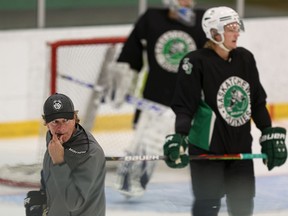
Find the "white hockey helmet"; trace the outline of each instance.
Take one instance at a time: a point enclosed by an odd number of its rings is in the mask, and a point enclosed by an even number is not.
[[[182,2],[182,4],[180,4],[179,0],[162,0],[162,1],[164,5],[169,7],[170,10],[175,12],[177,14],[178,18],[179,21],[184,24],[189,26],[193,26],[195,23],[195,15],[193,11],[194,5],[195,5],[195,1],[193,0],[186,0],[186,2]]]
[[[237,12],[230,8],[225,6],[220,6],[222,7],[214,7],[207,10],[206,11],[203,16],[202,21],[202,28],[205,33],[207,38],[211,40],[215,43],[218,44],[222,44],[224,41],[224,35],[223,37],[224,31],[224,27],[229,24],[237,22],[239,24],[240,30],[244,30],[243,22],[241,21],[239,16]],[[217,34],[221,35],[221,41],[216,41],[214,38],[215,35],[212,32],[216,30]]]

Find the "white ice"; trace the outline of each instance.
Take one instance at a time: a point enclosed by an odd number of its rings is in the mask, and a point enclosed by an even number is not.
[[[148,214],[151,216],[190,216],[191,203],[193,198],[190,187],[190,178],[188,169],[173,170],[166,167],[163,161],[159,161],[156,170],[144,196],[137,198],[128,200],[115,191],[112,186],[114,172],[108,172],[107,177],[106,195],[107,199],[107,216],[143,216]],[[288,216],[288,163],[269,172],[263,164],[261,159],[254,160],[256,177],[257,193],[255,200],[255,208],[254,215],[257,216]],[[0,167],[6,164],[13,165],[20,163],[34,163],[38,160],[39,142],[38,137],[29,137],[31,138],[11,139],[0,139]],[[10,216],[25,216],[25,211],[23,204],[23,199],[25,195],[31,188],[19,188],[0,185],[0,203],[1,215]],[[253,153],[260,153],[260,147],[258,141],[260,133],[253,125],[252,133],[254,138],[253,147]],[[275,121],[273,126],[282,126],[288,128],[288,121]],[[225,202],[223,203],[219,216],[227,216]]]

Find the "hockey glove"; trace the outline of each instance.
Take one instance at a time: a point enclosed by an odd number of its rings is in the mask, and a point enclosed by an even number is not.
[[[285,128],[277,127],[270,127],[264,129],[260,138],[261,152],[266,154],[267,155],[267,159],[262,160],[267,166],[269,171],[273,169],[276,166],[280,166],[284,164],[287,158],[287,149],[285,143],[286,134],[286,130]]]
[[[128,63],[122,62],[119,62],[115,63],[111,63],[108,67],[112,77],[112,105],[117,108],[121,106],[122,106],[126,99],[127,94],[128,95],[134,95],[136,88],[138,78],[138,74],[136,70],[132,69]]]
[[[27,197],[24,200],[24,206],[26,210],[26,216],[42,216],[46,215],[46,194],[45,192],[40,190],[41,191],[30,191],[27,193]]]
[[[166,136],[164,147],[163,145],[164,154],[167,158],[165,161],[167,165],[168,166],[172,168],[182,168],[187,166],[189,162],[189,157],[187,153],[185,153],[186,150],[188,146],[188,141],[187,137],[179,134],[174,134]]]

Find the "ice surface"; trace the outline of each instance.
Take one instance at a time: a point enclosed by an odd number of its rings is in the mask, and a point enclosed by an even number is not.
[[[114,172],[108,172],[107,177],[106,195],[107,199],[107,216],[143,216],[148,214],[151,216],[190,216],[191,205],[193,197],[191,191],[190,179],[188,169],[173,170],[166,167],[163,161],[160,161],[144,196],[132,199],[127,199],[113,189],[112,184],[114,176]],[[278,167],[269,172],[260,159],[254,160],[256,177],[257,193],[255,200],[255,216],[288,216],[288,163],[281,167]],[[38,142],[38,137],[30,137],[32,138],[12,139],[0,139],[0,165],[8,164],[27,163],[33,163],[37,160]],[[1,215],[10,216],[25,216],[25,211],[23,205],[23,200],[29,188],[19,188],[0,185],[0,203]],[[254,144],[253,149],[254,153],[259,153],[260,151],[258,140],[260,133],[253,127]],[[225,202],[223,201],[219,216],[227,216]],[[288,127],[288,121],[277,121],[273,125]]]

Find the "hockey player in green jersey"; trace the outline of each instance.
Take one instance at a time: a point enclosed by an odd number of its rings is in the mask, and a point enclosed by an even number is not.
[[[169,8],[148,8],[146,12],[138,19],[126,41],[118,58],[116,63],[112,66],[116,85],[116,90],[114,96],[114,102],[117,106],[124,102],[126,93],[132,94],[130,76],[131,80],[147,66],[147,72],[146,81],[143,88],[143,98],[169,107],[172,99],[176,83],[177,75],[177,69],[180,61],[184,55],[193,50],[202,48],[207,40],[201,26],[202,17],[205,11],[194,7],[196,1],[192,0],[167,0]],[[138,110],[135,113],[134,123],[135,133],[130,144],[126,150],[126,154],[131,155],[158,155],[162,153],[162,146],[166,134],[173,132],[174,116],[170,108],[173,118],[156,115],[146,112]],[[122,194],[128,197],[138,196],[142,196],[153,173],[157,161],[142,161],[140,162],[126,162],[120,163],[117,169],[117,175],[115,184],[115,188]]]
[[[202,20],[202,27],[208,39],[205,48],[191,52],[184,57],[180,63],[178,73],[178,79],[175,94],[171,107],[176,115],[175,134],[167,135],[163,153],[167,156],[166,164],[170,167],[177,168],[185,167],[190,163],[192,183],[194,198],[192,210],[192,216],[218,216],[222,197],[226,196],[227,209],[230,216],[251,216],[253,212],[253,201],[255,194],[255,174],[252,160],[213,160],[189,161],[189,157],[185,150],[191,155],[210,154],[225,154],[252,153],[251,121],[253,120],[256,126],[262,133],[260,140],[262,152],[268,156],[264,161],[270,170],[285,163],[287,156],[287,149],[285,144],[286,130],[280,127],[272,127],[271,119],[266,106],[266,94],[260,82],[259,75],[253,54],[245,48],[237,47],[237,41],[243,26],[238,15],[233,9],[226,7],[217,7],[206,10]]]

